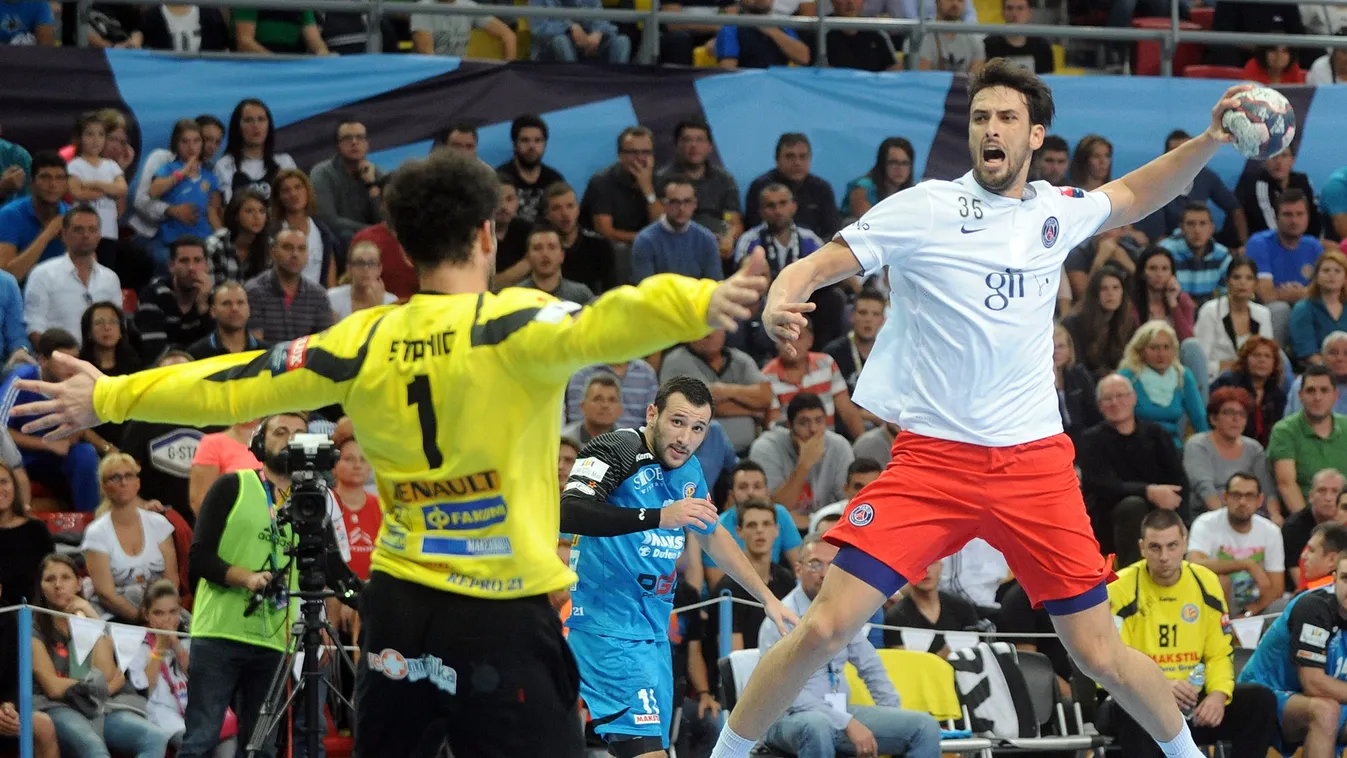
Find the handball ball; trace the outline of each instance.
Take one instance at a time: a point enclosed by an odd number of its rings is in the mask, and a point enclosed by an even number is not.
[[[1248,159],[1264,160],[1283,151],[1291,145],[1296,132],[1296,118],[1293,108],[1282,94],[1271,88],[1259,86],[1234,95],[1239,104],[1222,115],[1222,127],[1234,137],[1234,147]]]

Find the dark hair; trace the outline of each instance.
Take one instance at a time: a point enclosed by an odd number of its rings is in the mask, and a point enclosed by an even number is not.
[[[442,263],[461,265],[470,261],[478,232],[494,218],[499,198],[499,184],[494,171],[477,158],[450,151],[439,151],[423,159],[407,161],[395,173],[384,195],[390,225],[407,256],[418,270],[430,269]]]
[[[581,443],[573,437],[565,435],[560,436],[559,445],[568,446],[575,450],[578,454],[582,447]]]
[[[1041,125],[1046,129],[1051,127],[1055,114],[1055,107],[1051,89],[1034,73],[1002,58],[994,58],[986,62],[983,70],[968,77],[968,98],[971,103],[982,90],[999,86],[1015,90],[1025,97],[1029,117],[1031,125]]]
[[[209,114],[201,114],[194,119],[198,126],[202,129],[208,126],[214,126],[224,133],[225,129],[225,124],[219,119],[213,115]]]
[[[31,172],[34,177],[41,169],[48,168],[60,168],[62,172],[68,175],[68,171],[66,163],[56,151],[43,151],[37,153],[32,156],[31,165]]]
[[[179,594],[173,582],[165,578],[161,578],[152,582],[145,588],[140,607],[144,619],[148,620],[149,612],[156,602],[168,596],[180,601]]]
[[[231,279],[227,279],[213,285],[209,298],[208,305],[213,306],[218,295],[225,290],[230,289],[238,289],[244,292],[246,297],[246,290],[241,282]]]
[[[1164,144],[1165,148],[1168,148],[1169,143],[1177,139],[1187,140],[1191,139],[1191,135],[1181,129],[1175,129],[1166,136]]]
[[[666,408],[669,397],[675,393],[680,394],[695,407],[709,407],[714,417],[715,406],[714,399],[708,386],[699,379],[689,376],[679,376],[664,382],[659,388],[654,403],[658,412],[662,412]]]
[[[512,172],[498,171],[495,173],[498,185],[507,185],[513,187],[518,191],[520,181]]]
[[[82,136],[87,127],[93,124],[104,126],[100,112],[96,111],[86,111],[78,116],[75,122],[73,134],[73,144],[75,148],[75,154],[78,158],[82,153]]]
[[[1322,364],[1312,364],[1306,367],[1302,375],[1301,384],[1302,391],[1308,384],[1311,377],[1324,377],[1328,379],[1331,386],[1336,386],[1336,380],[1331,370],[1326,366]]]
[[[1213,215],[1210,208],[1205,202],[1197,201],[1189,201],[1184,205],[1181,216],[1186,215],[1191,212],[1198,212],[1207,214],[1210,219]]]
[[[551,224],[545,221],[541,221],[531,226],[525,241],[530,243],[534,236],[541,234],[556,234],[560,239],[560,234],[556,228]]]
[[[1347,528],[1335,521],[1329,521],[1318,525],[1312,530],[1311,539],[1315,534],[1320,535],[1324,545],[1325,552],[1332,553],[1341,553],[1347,549]]]
[[[779,158],[782,151],[787,148],[795,145],[802,144],[812,149],[809,139],[805,134],[798,132],[787,132],[782,134],[779,138],[775,148],[774,157]]]
[[[787,418],[788,424],[792,425],[800,413],[809,410],[818,410],[827,413],[822,401],[815,393],[802,391],[796,394],[787,405]]]
[[[179,252],[182,248],[193,247],[198,247],[205,251],[205,241],[195,235],[189,234],[185,234],[178,237],[169,244],[170,256],[169,255],[170,263],[176,260]]]
[[[41,333],[35,346],[38,356],[44,358],[50,358],[56,350],[79,349],[79,341],[67,330],[57,327],[52,327]]]
[[[616,377],[606,372],[600,372],[593,375],[587,380],[584,390],[584,397],[588,397],[589,389],[595,385],[609,387],[616,389],[621,397],[621,386]]]
[[[112,370],[104,372],[113,375],[120,375],[132,373],[142,367],[139,355],[131,344],[131,331],[126,315],[118,304],[108,301],[101,301],[90,304],[81,316],[80,325],[82,340],[79,351],[79,358],[97,364],[97,346],[92,335],[93,317],[98,310],[110,310],[115,313],[119,324],[119,338],[114,348],[114,366]]]
[[[858,457],[849,465],[846,474],[846,479],[850,479],[854,475],[859,474],[882,473],[885,467],[874,459],[867,457]]]
[[[764,500],[756,499],[758,500],[749,500],[743,503],[738,503],[735,505],[736,517],[736,527],[743,527],[746,512],[752,510],[759,510],[767,512],[771,515],[773,524],[777,523],[775,507],[771,504]]]
[[[709,141],[714,142],[711,127],[704,118],[697,117],[681,119],[675,126],[673,135],[675,144],[679,141],[683,133],[689,129],[698,130],[705,132]]]
[[[74,217],[83,214],[91,214],[97,217],[99,212],[89,203],[81,201],[70,206],[63,216],[62,221],[62,230],[68,230],[73,222]]]
[[[39,565],[30,603],[41,608],[51,608],[50,604],[42,590],[42,578],[48,568],[55,563],[63,564],[71,570],[78,583],[79,577],[79,570],[73,558],[61,553],[54,552],[44,557]],[[36,613],[33,618],[33,623],[40,635],[49,647],[57,644],[55,623],[57,617],[47,613]]]
[[[865,300],[869,300],[881,303],[886,309],[888,304],[888,298],[882,293],[876,289],[867,287],[861,290],[856,296],[856,301]]]
[[[1113,150],[1112,143],[1104,137],[1096,134],[1090,134],[1081,138],[1077,143],[1068,171],[1068,175],[1071,181],[1078,185],[1084,185],[1088,179],[1088,166],[1095,147],[1101,145],[1108,147],[1111,156]],[[1110,170],[1104,180],[1108,181],[1111,177],[1111,161]]]
[[[766,473],[762,466],[751,459],[743,458],[732,468],[730,481],[733,482],[736,474],[743,472],[755,472],[761,474],[766,478]]]
[[[178,144],[183,135],[189,132],[194,132],[200,135],[201,127],[194,119],[181,119],[176,121],[171,132],[169,147],[170,151],[176,158],[180,158],[178,151]]]
[[[268,122],[267,132],[263,144],[264,176],[270,177],[275,175],[279,168],[274,156],[275,148],[275,120],[270,109],[262,100],[255,98],[246,98],[239,101],[231,114],[227,131],[227,144],[225,153],[233,157],[237,170],[241,169],[244,159],[243,155],[244,143],[242,132],[242,124],[243,112],[246,107],[258,107],[264,111]]]
[[[466,122],[457,122],[450,125],[434,140],[434,144],[438,147],[448,146],[450,137],[454,133],[470,134],[475,142],[479,141],[478,127],[475,124]]]
[[[888,137],[881,142],[878,148],[875,162],[868,175],[876,190],[877,200],[882,200],[890,195],[913,186],[914,182],[915,171],[910,169],[908,177],[902,185],[890,190],[888,186],[886,166],[889,151],[893,148],[899,148],[906,154],[909,161],[915,162],[915,154],[913,146],[910,141],[903,137]]]
[[[659,184],[659,191],[662,198],[670,185],[680,185],[692,187],[695,191],[695,185],[689,177],[680,173],[674,172],[665,177]]]
[[[1253,276],[1257,279],[1258,269],[1256,262],[1247,256],[1240,254],[1235,254],[1230,257],[1230,261],[1227,267],[1226,276],[1227,281],[1236,268],[1248,268]]]
[[[1183,520],[1175,511],[1157,508],[1151,510],[1142,520],[1140,537],[1144,539],[1145,533],[1149,530],[1162,531],[1178,526],[1181,532],[1186,530]]]
[[[528,128],[537,128],[542,132],[543,140],[548,141],[550,136],[549,129],[546,123],[537,114],[525,114],[518,117],[511,123],[510,134],[510,138],[512,143],[517,141],[523,129]]]
[[[625,127],[619,134],[616,141],[617,149],[619,153],[623,150],[623,146],[626,140],[633,137],[649,137],[653,141],[653,132],[647,127],[639,125]]]
[[[1254,402],[1250,393],[1242,387],[1226,386],[1211,390],[1210,396],[1207,403],[1206,412],[1209,423],[1215,418],[1226,404],[1237,403],[1248,413],[1252,413],[1254,408]]]
[[[794,201],[794,192],[790,187],[783,183],[779,182],[769,182],[759,191],[759,200],[768,193],[785,191]]]
[[[1145,248],[1137,259],[1133,279],[1133,303],[1140,314],[1149,315],[1149,285],[1144,274],[1145,267],[1149,260],[1156,257],[1165,257],[1169,262],[1172,276],[1178,271],[1173,254],[1166,248],[1153,244]],[[1171,310],[1167,299],[1162,299],[1166,319],[1169,318]]]
[[[568,193],[572,194],[576,194],[574,188],[570,185],[563,181],[556,181],[546,187],[546,201],[544,207],[553,199]]]
[[[1069,143],[1059,135],[1051,134],[1045,136],[1043,143],[1039,150],[1039,153],[1048,151],[1065,153],[1069,155],[1070,151]]]
[[[238,255],[233,247],[237,243],[241,230],[239,219],[242,207],[246,201],[254,201],[260,204],[269,218],[270,208],[267,197],[253,187],[239,189],[234,193],[223,214],[222,222],[230,237],[232,247],[226,252],[230,255]],[[251,278],[270,268],[270,242],[266,224],[256,235],[250,245],[244,273],[245,278]]]
[[[340,131],[343,126],[350,124],[357,124],[364,126],[364,122],[359,118],[353,115],[347,114],[343,114],[338,119],[333,131],[333,138],[335,143],[340,143]]]
[[[1283,205],[1288,203],[1305,202],[1308,209],[1310,205],[1307,195],[1301,189],[1294,187],[1289,187],[1281,192],[1274,203],[1276,209],[1279,213]]]
[[[1254,483],[1256,488],[1257,493],[1262,494],[1261,483],[1258,477],[1251,473],[1239,471],[1232,474],[1227,480],[1224,486],[1225,491],[1229,491],[1233,483],[1238,480],[1250,481]]]
[[[1078,326],[1073,332],[1084,340],[1079,360],[1093,371],[1114,371],[1121,362],[1126,345],[1137,328],[1137,318],[1131,306],[1123,275],[1115,269],[1106,266],[1099,269],[1092,274],[1077,310]],[[1099,292],[1103,280],[1110,277],[1118,280],[1122,288],[1122,301],[1118,309],[1111,314],[1105,313],[1099,301]]]

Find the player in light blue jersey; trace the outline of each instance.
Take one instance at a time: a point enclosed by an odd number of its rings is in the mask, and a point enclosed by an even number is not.
[[[695,454],[708,429],[714,403],[709,387],[695,378],[683,377],[664,383],[647,412],[647,426],[602,434],[583,447],[562,494],[561,531],[574,534],[569,563],[579,578],[571,590],[570,642],[581,674],[581,694],[600,733],[618,758],[665,756],[673,712],[673,680],[668,628],[678,576],[676,566],[690,534],[731,576],[765,605],[766,615],[784,632],[799,620],[773,596],[728,531],[718,525],[715,507],[707,500],[707,487]]]

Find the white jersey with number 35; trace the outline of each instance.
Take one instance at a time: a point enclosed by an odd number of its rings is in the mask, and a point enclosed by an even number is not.
[[[1070,250],[1096,233],[1112,211],[1106,194],[1053,186],[1041,181],[1030,183],[1019,200],[983,190],[970,173],[954,181],[927,181],[882,200],[854,224],[839,232],[868,274],[889,266],[891,311],[859,378],[854,400],[875,414],[919,435],[993,447],[1011,446],[1049,437],[1062,431],[1053,372],[1053,317],[1063,263]]]

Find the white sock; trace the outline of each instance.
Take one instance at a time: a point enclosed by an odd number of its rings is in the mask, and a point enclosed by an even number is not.
[[[746,758],[756,743],[756,741],[746,739],[736,734],[727,724],[721,731],[718,740],[711,753],[710,758]]]
[[[1167,742],[1157,742],[1167,758],[1204,758],[1204,754],[1197,747],[1193,739],[1187,722],[1185,721],[1179,734]]]

